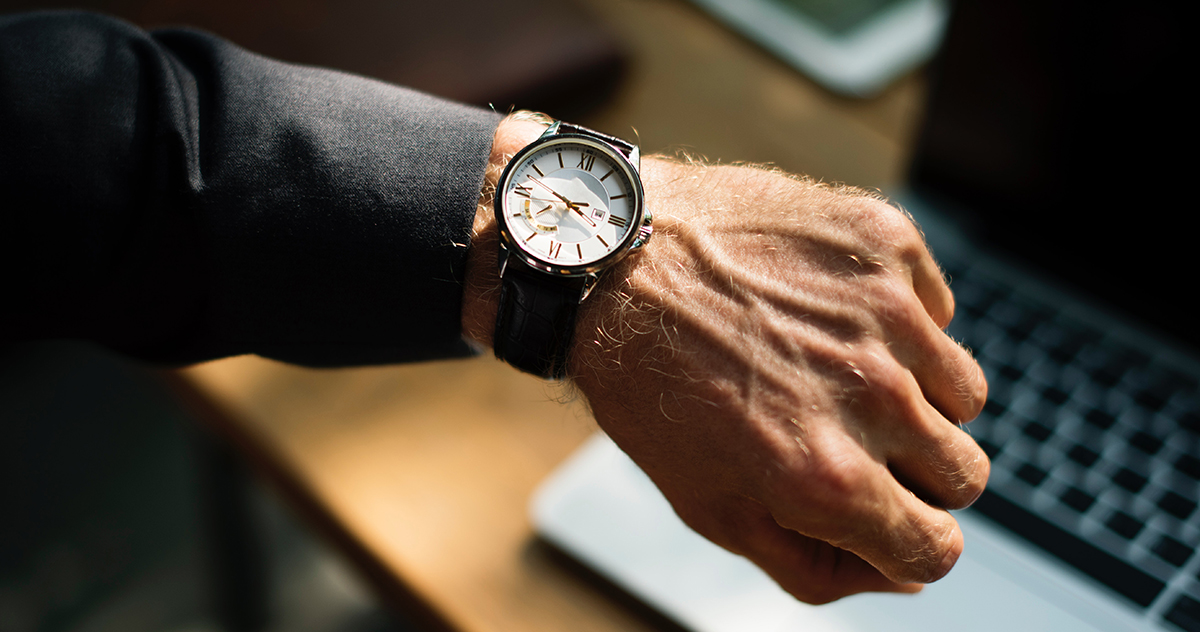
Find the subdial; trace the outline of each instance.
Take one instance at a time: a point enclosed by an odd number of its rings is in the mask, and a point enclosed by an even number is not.
[[[525,199],[522,205],[522,213],[527,223],[538,233],[549,234],[557,232],[558,228],[558,223],[562,215],[561,209],[555,209],[563,205],[547,200]]]

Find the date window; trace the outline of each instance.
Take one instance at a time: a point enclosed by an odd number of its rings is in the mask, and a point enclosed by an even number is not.
[[[592,211],[592,218],[597,219],[601,218],[604,214],[604,210],[600,208],[594,208]]]

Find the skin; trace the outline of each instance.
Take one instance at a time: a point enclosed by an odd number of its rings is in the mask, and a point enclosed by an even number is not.
[[[988,458],[958,425],[977,416],[986,398],[986,381],[972,357],[942,331],[953,316],[954,300],[917,227],[898,209],[858,190],[822,186],[808,180],[754,167],[715,166],[651,157],[642,160],[642,178],[656,227],[651,243],[607,272],[581,309],[570,360],[571,382],[590,405],[598,423],[650,476],[688,526],[719,545],[754,561],[797,599],[818,604],[863,591],[914,592],[947,574],[961,553],[964,539],[948,510],[968,506],[982,492],[989,472]],[[497,305],[496,226],[486,191],[477,215],[464,298],[463,334],[490,346]],[[542,132],[541,124],[508,118],[499,127],[487,178],[493,188],[506,159]]]

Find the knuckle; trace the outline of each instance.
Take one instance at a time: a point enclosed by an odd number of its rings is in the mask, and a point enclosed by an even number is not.
[[[909,332],[919,330],[921,322],[928,317],[927,313],[909,282],[898,275],[889,275],[880,279],[871,286],[871,299],[869,304],[884,327],[902,332]]]
[[[938,491],[934,495],[938,504],[947,509],[961,509],[969,506],[984,492],[990,473],[990,462],[986,455],[970,437],[964,434],[956,440],[956,452],[949,454],[926,454],[927,462],[940,464],[931,471],[932,479],[937,482]]]
[[[904,583],[929,583],[940,579],[953,567],[963,550],[963,537],[955,521],[946,514],[944,519],[923,521],[913,517],[904,524],[893,526],[893,532],[903,534],[888,543],[889,550],[881,551],[883,565],[878,568],[893,581]]]
[[[962,349],[959,360],[953,371],[954,389],[962,405],[959,411],[961,417],[953,421],[964,423],[977,417],[982,411],[986,403],[988,394],[988,386],[985,374],[982,369],[966,349]]]
[[[946,509],[962,509],[970,506],[984,491],[990,466],[986,456],[982,456],[972,462],[956,475],[952,477],[951,493],[944,505]]]
[[[942,306],[943,313],[939,314],[938,323],[939,327],[944,328],[948,326],[953,320],[957,312],[957,299],[952,290],[944,293],[946,301]],[[945,277],[943,276],[943,285],[945,285]],[[946,285],[947,290],[950,287]]]
[[[909,401],[912,393],[912,375],[884,350],[866,350],[842,361],[845,368],[842,373],[842,393],[847,400],[864,406],[869,410],[881,413],[885,411],[895,410],[898,404]]]
[[[852,493],[859,486],[860,476],[851,463],[845,446],[831,445],[831,441],[810,435],[807,442],[808,458],[794,461],[786,466],[783,476],[771,477],[768,493],[781,501],[799,506],[823,505],[848,493]]]
[[[967,401],[969,405],[970,418],[973,419],[981,413],[988,399],[989,389],[985,373],[982,368],[973,357],[968,357],[969,371],[972,376],[969,394]]]
[[[935,533],[931,533],[927,545],[911,558],[911,563],[907,564],[895,580],[905,583],[931,583],[945,576],[956,563],[963,550],[963,542],[956,529],[944,529]]]
[[[870,227],[870,231],[882,245],[906,250],[923,243],[919,232],[908,216],[895,207],[882,200],[870,197],[856,198],[856,214],[864,226]]]
[[[854,506],[862,496],[868,485],[866,478],[868,469],[860,459],[850,455],[857,453],[846,444],[848,439],[837,441],[821,441],[812,446],[812,456],[789,480],[780,491],[789,499],[802,502],[796,506],[807,506],[811,511],[809,516],[818,522],[825,519],[834,519],[854,510]]]
[[[819,461],[817,467],[813,468],[811,476],[813,486],[822,492],[823,499],[835,502],[840,502],[849,495],[859,492],[862,487],[862,468],[848,459],[842,458],[827,458]]]
[[[990,475],[990,461],[982,449],[975,444],[972,457],[963,469],[962,481],[959,487],[959,496],[957,505],[951,508],[964,508],[971,505],[984,491]]]

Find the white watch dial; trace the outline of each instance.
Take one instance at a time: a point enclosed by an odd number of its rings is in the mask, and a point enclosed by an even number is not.
[[[502,197],[497,207],[502,216],[502,226],[506,226],[511,243],[533,257],[554,266],[573,267],[590,265],[617,251],[636,229],[640,219],[640,190],[634,185],[632,169],[602,144],[568,138],[551,140],[515,159],[519,161],[511,166],[498,194]]]

